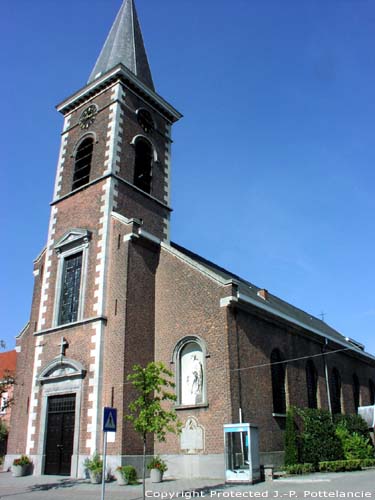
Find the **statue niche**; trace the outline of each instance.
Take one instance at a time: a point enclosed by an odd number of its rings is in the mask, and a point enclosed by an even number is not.
[[[190,342],[183,347],[180,356],[180,405],[195,405],[204,403],[204,376],[205,378],[203,359],[203,353],[201,348],[197,342]]]

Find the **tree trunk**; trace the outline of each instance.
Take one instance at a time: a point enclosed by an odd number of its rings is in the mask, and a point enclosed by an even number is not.
[[[146,470],[146,436],[144,436],[143,439],[143,500],[145,500],[146,499],[145,490]]]

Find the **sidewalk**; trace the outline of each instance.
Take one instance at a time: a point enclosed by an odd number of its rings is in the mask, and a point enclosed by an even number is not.
[[[198,479],[166,479],[161,483],[153,483],[146,479],[146,498],[153,500],[190,500],[196,498],[202,498],[206,500],[251,499],[302,499],[313,500],[323,498],[364,498],[375,499],[375,469],[362,471],[342,473],[319,473],[302,476],[296,476],[283,478],[269,482],[265,482],[254,485],[245,484],[231,485],[222,484],[220,480]],[[10,472],[0,472],[0,500],[101,500],[101,485],[93,485],[87,480],[79,480],[57,476],[29,476],[17,478],[13,478]],[[120,486],[115,482],[106,483],[106,500],[142,500],[142,485],[130,486]]]

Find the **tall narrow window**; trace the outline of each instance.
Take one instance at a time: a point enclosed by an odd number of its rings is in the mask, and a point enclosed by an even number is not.
[[[286,373],[282,355],[278,349],[274,349],[271,354],[271,359],[270,357],[271,365],[272,393],[273,395],[273,407],[274,413],[279,414],[286,414],[286,402],[285,379],[285,375]]]
[[[370,379],[369,382],[369,389],[370,401],[370,405],[375,405],[375,385],[373,381],[373,380]]]
[[[360,405],[360,385],[358,377],[355,373],[353,376],[353,395],[355,411],[357,413],[358,408]]]
[[[76,189],[88,183],[90,178],[90,174],[92,158],[93,148],[93,138],[89,137],[82,141],[77,150],[75,159],[75,163],[73,180],[72,189]]]
[[[140,138],[135,141],[135,155],[134,178],[134,185],[147,193],[151,193],[152,167],[153,154],[153,150],[151,145],[146,139]]]
[[[332,377],[331,381],[332,389],[332,412],[333,414],[337,414],[341,413],[342,409],[341,402],[341,378],[339,373],[337,369],[335,367],[332,371]]]
[[[308,360],[306,364],[306,380],[308,400],[308,408],[317,408],[317,372],[314,364],[312,360]]]
[[[77,321],[78,315],[79,302],[81,278],[82,264],[82,253],[78,253],[67,257],[64,260],[64,265],[62,279],[62,284],[60,306],[59,325]]]

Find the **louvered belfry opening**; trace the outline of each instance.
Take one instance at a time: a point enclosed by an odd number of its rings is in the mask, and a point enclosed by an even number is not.
[[[64,263],[60,306],[59,325],[70,323],[76,321],[78,317],[79,301],[82,265],[82,253],[78,253],[65,258]]]
[[[146,140],[141,138],[136,141],[135,146],[135,155],[134,178],[134,185],[139,188],[143,191],[150,194],[151,192],[152,168],[153,152],[151,144]]]
[[[72,190],[76,189],[88,183],[90,179],[91,161],[92,163],[93,145],[94,143],[93,138],[89,137],[89,138],[84,139],[77,149],[75,160],[74,174],[73,179]]]

